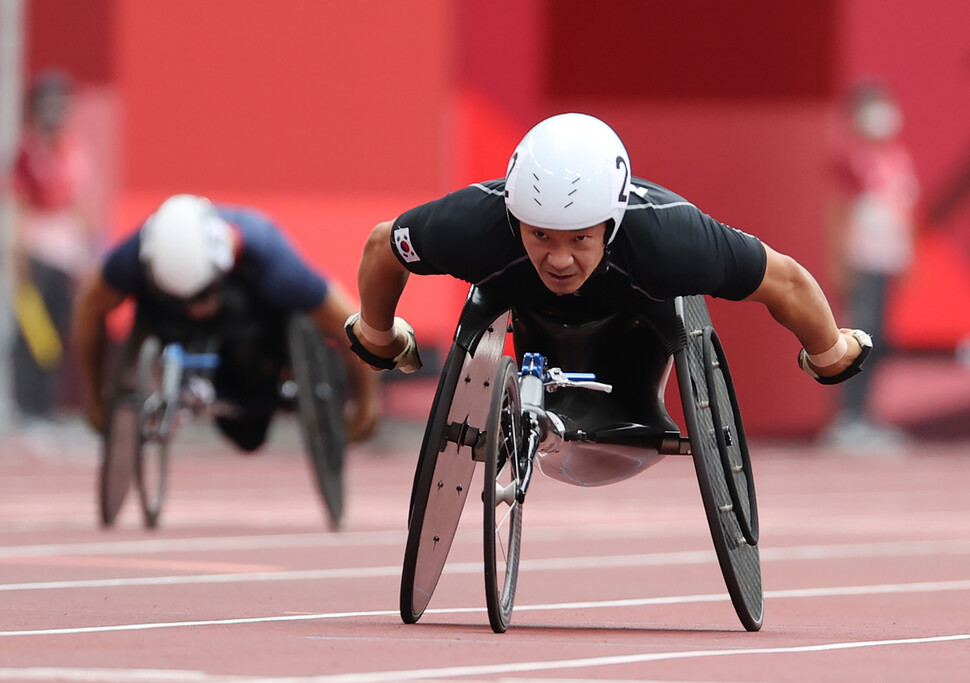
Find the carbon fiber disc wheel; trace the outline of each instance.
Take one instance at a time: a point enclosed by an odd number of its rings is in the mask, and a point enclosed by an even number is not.
[[[139,443],[139,414],[141,406],[134,394],[128,393],[115,398],[110,406],[102,440],[102,454],[99,472],[99,507],[101,524],[106,527],[113,526],[122,507],[135,474]]]
[[[400,594],[400,613],[404,623],[416,623],[424,612],[438,583],[455,536],[474,473],[479,439],[483,437],[492,393],[491,387],[504,345],[507,314],[487,328],[472,357],[458,343],[453,344],[444,365],[429,418],[414,479]]]

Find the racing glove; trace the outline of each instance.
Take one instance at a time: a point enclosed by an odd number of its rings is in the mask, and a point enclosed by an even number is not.
[[[360,318],[360,312],[351,315],[345,323],[345,331],[349,339],[352,351],[360,358],[373,367],[386,370],[398,369],[407,374],[415,372],[423,366],[419,355],[414,331],[411,325],[401,318],[395,317],[392,329],[395,333],[395,338],[399,338],[403,334],[405,338],[405,347],[395,358],[386,358],[376,355],[365,348],[354,331],[354,326]]]
[[[798,363],[800,368],[819,383],[827,385],[834,385],[845,381],[861,372],[863,363],[871,351],[873,345],[870,335],[859,329],[847,330],[851,336],[855,338],[861,348],[861,352],[850,366],[837,375],[827,377],[819,375],[812,367],[809,362],[809,355],[803,347],[798,354]]]

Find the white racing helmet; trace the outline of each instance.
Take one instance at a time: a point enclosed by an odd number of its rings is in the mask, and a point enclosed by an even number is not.
[[[612,221],[612,232],[608,235],[607,244],[614,239],[626,209],[631,185],[629,156],[617,134],[603,121],[585,114],[567,113],[545,119],[529,131],[517,147],[509,162],[506,180],[506,204],[510,213],[523,223],[551,230],[579,230],[607,221]]]
[[[234,249],[230,225],[221,217],[208,199],[193,195],[175,195],[166,200],[146,221],[141,231],[140,258],[145,267],[151,284],[164,294],[180,299],[190,299],[217,282],[231,269],[234,263]]]

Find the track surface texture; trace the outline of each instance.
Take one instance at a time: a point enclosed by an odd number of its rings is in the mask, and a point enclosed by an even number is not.
[[[500,681],[966,681],[970,650],[970,446],[951,441],[864,456],[794,444],[751,443],[761,518],[760,548],[765,592],[765,625],[759,633],[746,633],[735,615],[720,576],[690,459],[673,455],[632,480],[600,488],[574,488],[536,475],[525,504],[520,575],[511,628],[501,636],[491,632],[485,610],[479,468],[448,563],[428,610],[416,626],[401,623],[397,608],[410,487],[423,426],[409,423],[386,424],[375,439],[348,452],[345,530],[329,532],[293,422],[279,419],[264,451],[250,458],[236,454],[205,425],[185,430],[173,446],[170,493],[156,531],[144,530],[131,493],[113,529],[98,526],[95,487],[98,443],[78,424],[39,433],[4,435],[0,465],[0,681],[382,681],[415,680]]]

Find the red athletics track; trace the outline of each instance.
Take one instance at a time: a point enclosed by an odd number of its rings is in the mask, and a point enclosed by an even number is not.
[[[896,458],[860,458],[802,448],[753,445],[762,524],[762,559],[766,597],[765,626],[760,633],[745,633],[725,595],[688,458],[669,458],[636,479],[600,489],[576,489],[536,475],[526,508],[521,571],[512,628],[504,636],[491,633],[484,610],[479,507],[471,495],[462,528],[431,607],[417,626],[402,625],[397,610],[407,502],[420,428],[385,428],[374,443],[350,453],[348,527],[341,533],[327,533],[291,423],[280,421],[267,450],[252,459],[236,455],[205,430],[186,430],[176,444],[171,492],[158,532],[143,531],[131,497],[115,530],[101,530],[95,522],[95,441],[80,426],[68,427],[46,437],[5,437],[0,484],[0,681],[168,681],[605,680],[628,681],[958,681],[970,676],[970,452],[961,444],[936,444]]]

